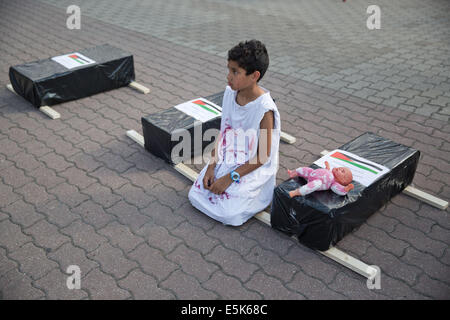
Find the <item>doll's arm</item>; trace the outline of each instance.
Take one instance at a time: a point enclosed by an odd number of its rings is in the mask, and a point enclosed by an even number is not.
[[[346,186],[344,186],[336,182],[335,182],[331,185],[330,189],[337,194],[343,196],[347,194],[348,192],[354,188],[354,184],[350,184]]]
[[[291,198],[295,196],[304,196],[313,192],[319,189],[322,185],[322,181],[320,180],[313,180],[307,184],[297,189],[290,192],[289,193],[289,194]]]

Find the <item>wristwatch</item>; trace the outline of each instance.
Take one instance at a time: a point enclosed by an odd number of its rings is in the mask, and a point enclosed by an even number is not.
[[[232,172],[231,170],[230,176],[233,181],[237,183],[241,182],[240,181],[240,176],[238,172],[237,174],[237,172],[233,170]]]

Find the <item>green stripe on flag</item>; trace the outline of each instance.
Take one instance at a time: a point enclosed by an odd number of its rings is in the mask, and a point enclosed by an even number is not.
[[[217,115],[218,115],[218,113],[211,109],[201,104],[195,103],[197,105],[205,109],[206,110],[211,112]]]
[[[356,163],[354,163],[354,162],[342,159],[340,159],[338,160],[344,161],[355,166],[360,168],[366,170],[375,174],[377,174],[379,173],[371,169]],[[337,157],[336,159],[338,159]]]
[[[71,58],[81,64],[83,64],[85,63],[76,58],[70,57]]]

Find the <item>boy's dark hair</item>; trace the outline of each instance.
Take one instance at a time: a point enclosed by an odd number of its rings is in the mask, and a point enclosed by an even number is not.
[[[260,76],[258,81],[262,79],[269,65],[269,58],[267,50],[264,44],[257,40],[251,40],[249,41],[241,42],[237,45],[228,51],[228,60],[236,61],[240,67],[246,70],[246,76],[256,71],[260,71]]]

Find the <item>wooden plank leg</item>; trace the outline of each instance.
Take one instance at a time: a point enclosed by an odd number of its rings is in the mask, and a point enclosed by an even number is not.
[[[410,185],[406,187],[403,191],[403,193],[426,203],[437,208],[442,210],[446,210],[448,206],[448,201],[443,200],[436,197],[420,190]],[[327,150],[323,150],[319,155],[324,156],[329,153]]]
[[[193,182],[197,179],[198,175],[198,173],[182,163],[179,163],[175,165],[174,168],[184,176]]]
[[[284,132],[281,132],[280,135],[280,140],[285,142],[289,144],[294,144],[296,142],[296,138]]]
[[[323,252],[319,251],[320,253],[367,278],[374,279],[377,274],[377,269],[376,269],[353,257],[343,252],[336,248],[333,247],[328,250]],[[180,163],[174,166],[175,169],[193,182],[197,179],[198,173],[185,165],[186,164]],[[133,130],[127,131],[127,135],[142,146],[144,146],[144,138],[140,134]],[[270,226],[270,214],[264,211],[262,211],[253,217],[257,219]]]
[[[448,206],[448,201],[445,201],[429,194],[418,189],[417,189],[410,185],[406,187],[402,192],[406,194],[417,199],[442,210],[446,210]]]
[[[60,114],[50,107],[48,106],[42,106],[38,109],[52,119],[56,119],[60,118]],[[5,86],[12,92],[17,95],[17,94],[10,83]]]
[[[371,266],[370,266],[359,260],[334,247],[333,247],[325,251],[319,251],[320,253],[344,266],[365,277],[372,280],[377,276],[378,270]]]
[[[129,86],[134,89],[144,94],[147,94],[151,91],[148,88],[134,81],[133,81],[131,82],[130,82]]]
[[[52,119],[59,119],[60,117],[60,113],[57,112],[53,109],[47,106],[43,106],[39,108],[39,110],[48,116]]]
[[[143,147],[145,147],[144,137],[138,133],[134,130],[128,130],[126,133],[126,135]]]

